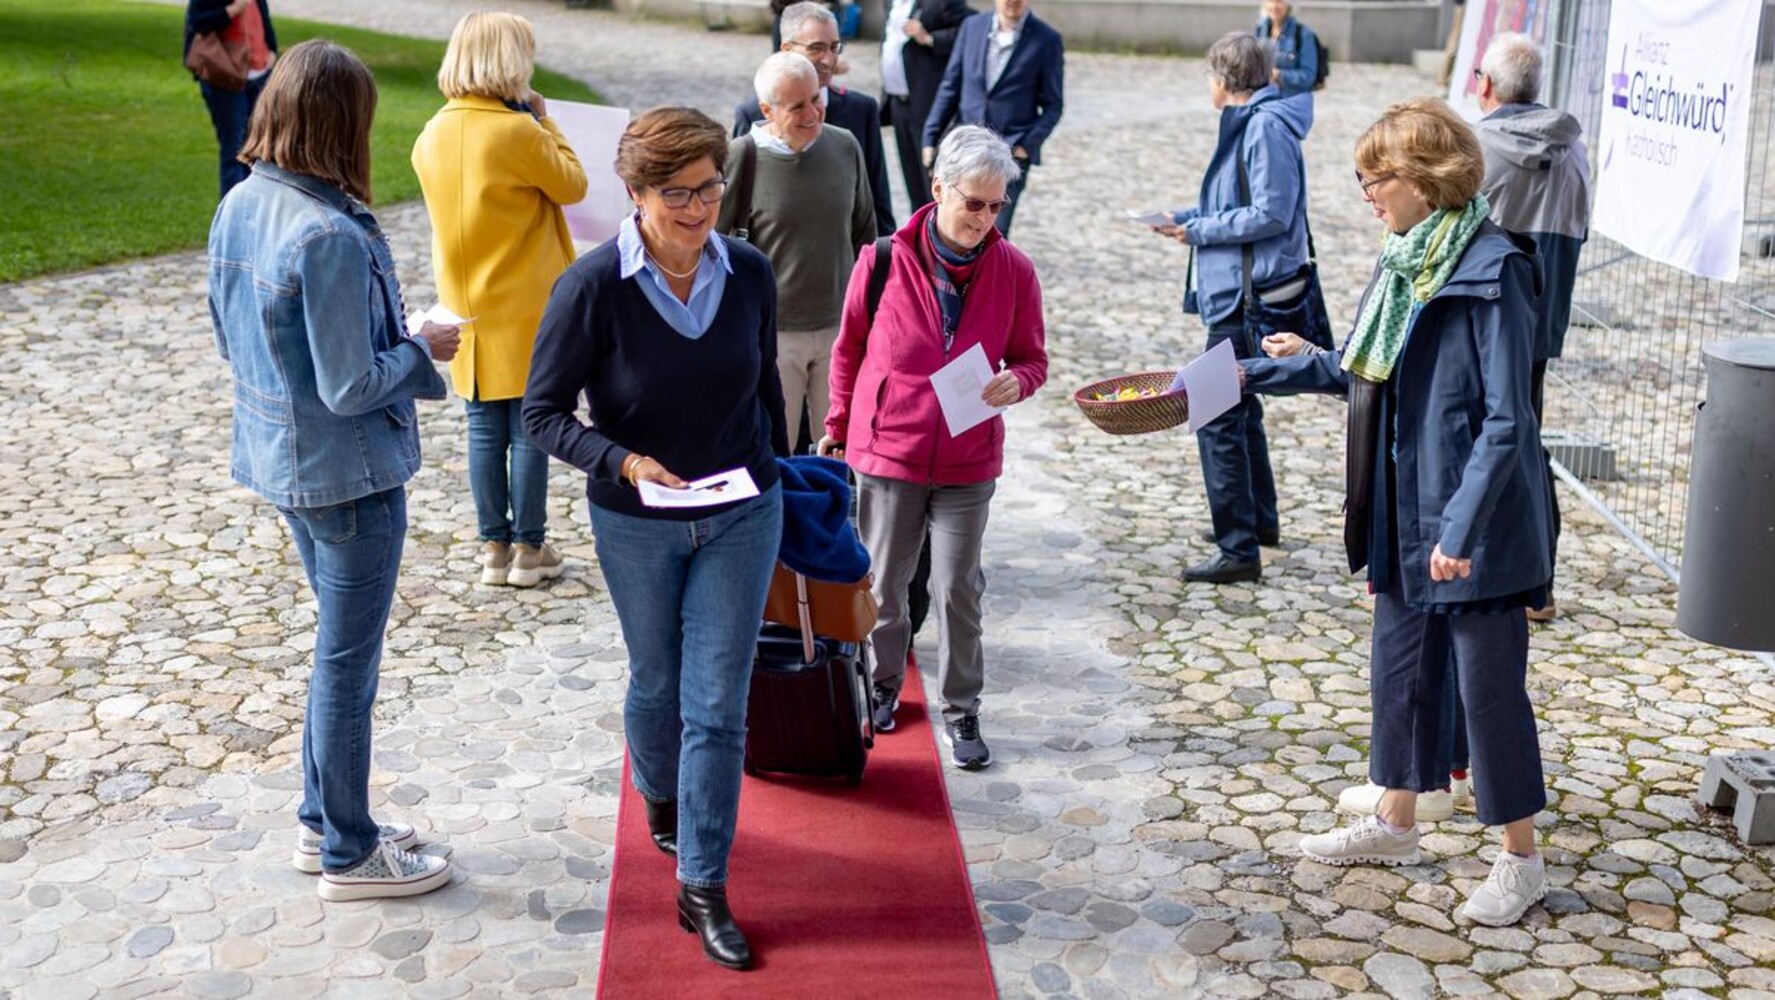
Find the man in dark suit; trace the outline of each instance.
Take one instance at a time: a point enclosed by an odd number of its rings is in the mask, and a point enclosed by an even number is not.
[[[844,48],[836,18],[823,3],[801,1],[784,9],[781,19],[782,39],[780,50],[801,55],[813,63],[825,98],[825,122],[847,130],[861,147],[871,189],[877,234],[885,237],[895,230],[882,138],[879,108],[874,98],[833,85],[832,77]],[[765,118],[756,96],[736,106],[733,134],[736,138],[752,130],[753,125]]]
[[[1001,233],[1009,234],[1016,203],[1025,186],[1030,168],[1040,163],[1041,148],[1061,117],[1063,106],[1064,46],[1060,33],[1028,11],[1028,0],[996,0],[994,11],[975,14],[964,21],[922,133],[922,159],[927,168],[932,163],[939,140],[952,124],[977,124],[993,129],[1009,143],[1024,173],[1005,193],[1009,203],[996,219]]]
[[[929,177],[921,156],[923,126],[933,104],[962,22],[975,12],[962,0],[890,0],[882,47],[881,72],[884,96],[882,103],[883,112],[893,129],[903,176],[913,211],[931,201]]]

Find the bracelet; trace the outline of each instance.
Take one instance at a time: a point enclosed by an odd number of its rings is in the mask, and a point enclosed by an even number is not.
[[[641,462],[645,461],[645,457],[633,452],[624,461],[619,476],[633,487],[638,485],[632,476]]]

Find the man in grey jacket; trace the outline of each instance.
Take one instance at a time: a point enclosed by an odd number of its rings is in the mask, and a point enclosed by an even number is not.
[[[1535,345],[1531,401],[1538,421],[1544,416],[1544,379],[1549,359],[1560,357],[1568,323],[1580,249],[1588,234],[1590,196],[1589,169],[1580,123],[1570,114],[1538,104],[1543,62],[1540,48],[1525,34],[1507,33],[1493,37],[1479,65],[1478,97],[1485,116],[1475,127],[1486,161],[1482,190],[1491,205],[1491,219],[1502,227],[1530,238],[1536,243],[1541,290]],[[1549,589],[1549,606],[1528,611],[1531,620],[1546,621],[1556,614]]]

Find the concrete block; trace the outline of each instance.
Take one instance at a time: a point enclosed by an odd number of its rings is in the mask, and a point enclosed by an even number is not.
[[[1750,751],[1728,754],[1715,754],[1707,763],[1698,793],[1699,801],[1710,809],[1733,810],[1733,822],[1743,842],[1748,845],[1775,843],[1775,752]]]
[[[1554,460],[1580,479],[1591,480],[1615,480],[1620,478],[1616,450],[1613,445],[1568,432],[1543,432],[1542,443]]]

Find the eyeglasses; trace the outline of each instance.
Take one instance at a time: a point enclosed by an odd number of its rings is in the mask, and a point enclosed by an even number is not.
[[[821,42],[811,43],[804,43],[791,40],[788,44],[795,46],[804,50],[808,56],[814,59],[819,59],[828,54],[840,54],[845,51],[846,45],[844,41],[838,41],[830,44]]]
[[[718,178],[710,181],[695,189],[682,187],[657,189],[660,199],[668,208],[679,209],[687,207],[690,203],[693,195],[704,204],[718,204],[723,198],[728,185],[726,180]]]
[[[960,198],[962,205],[967,212],[972,213],[988,212],[993,215],[1001,213],[1010,203],[1008,199],[988,200],[967,196],[959,191],[951,189]]]
[[[1477,67],[1472,70],[1472,78],[1476,81],[1483,79],[1486,75],[1482,69]]]
[[[1381,184],[1396,177],[1395,173],[1388,173],[1372,179],[1364,179],[1360,171],[1356,171],[1354,176],[1362,192],[1364,198],[1372,199],[1374,189]]]

